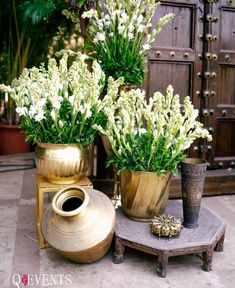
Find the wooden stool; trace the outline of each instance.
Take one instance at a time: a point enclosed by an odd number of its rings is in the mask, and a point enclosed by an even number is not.
[[[118,264],[123,262],[125,247],[130,247],[151,254],[156,255],[158,260],[158,268],[157,272],[159,276],[166,277],[167,271],[168,258],[173,256],[197,253],[202,253],[202,257],[203,263],[202,268],[204,271],[208,271],[212,270],[212,260],[214,251],[223,251],[223,245],[226,226],[223,220],[221,220],[204,207],[201,207],[200,211],[199,226],[194,229],[183,228],[182,232],[178,238],[159,238],[150,232],[149,223],[139,222],[133,221],[125,217],[120,208],[116,210],[117,214],[115,237],[115,242],[114,263]],[[182,202],[178,200],[169,200],[165,214],[170,214],[182,220]]]
[[[36,185],[37,185],[36,190],[36,203],[37,209],[36,220],[39,243],[39,248],[43,248],[50,247],[45,242],[44,238],[41,231],[41,223],[43,215],[44,205],[44,193],[48,193],[53,192],[53,193],[57,192],[62,189],[72,185],[75,186],[81,186],[91,188],[93,188],[93,185],[90,180],[86,177],[80,179],[80,181],[73,184],[52,184],[47,182],[44,178],[39,175],[36,176],[37,180]]]

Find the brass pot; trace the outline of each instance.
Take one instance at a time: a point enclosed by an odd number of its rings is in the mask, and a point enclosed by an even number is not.
[[[78,186],[72,186],[61,190],[55,194],[51,204],[47,209],[44,214],[42,222],[42,232],[44,237],[50,246],[57,250],[63,256],[73,261],[81,263],[88,263],[96,261],[105,255],[111,243],[113,237],[115,225],[115,210],[109,198],[103,193],[93,189],[85,189]]]
[[[169,189],[171,177],[172,173],[170,172],[165,176],[157,176],[155,172],[129,171],[121,171],[120,178],[121,201],[122,209],[126,216],[131,219],[138,221],[149,221],[154,215],[158,215],[163,213],[165,209],[169,194]]]
[[[48,182],[56,184],[72,184],[78,181],[85,176],[87,170],[90,164],[91,157],[92,153],[90,145],[86,146],[82,148],[79,144],[56,144],[42,143],[38,143],[35,151],[36,161],[37,170],[39,174],[45,177]]]

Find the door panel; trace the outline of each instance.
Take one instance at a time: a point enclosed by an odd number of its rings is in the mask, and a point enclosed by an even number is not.
[[[211,73],[215,73],[216,77],[212,78],[208,80],[207,89],[215,93],[207,99],[207,109],[214,112],[207,117],[208,127],[211,130],[213,138],[213,143],[210,145],[211,149],[207,150],[206,157],[210,162],[211,168],[230,168],[235,166],[234,162],[235,156],[235,2],[233,1],[222,0],[217,4],[211,4],[209,13],[218,16],[219,21],[208,26],[207,32],[219,38],[214,41],[211,41],[208,45],[208,52],[217,55],[218,60],[214,61],[209,61],[207,69]]]
[[[147,98],[152,96],[155,91],[159,91],[165,93],[166,87],[170,84],[172,84],[174,88],[175,94],[179,94],[182,100],[185,96],[189,95],[195,107],[199,109],[201,108],[200,94],[201,86],[201,79],[198,75],[202,69],[202,63],[200,55],[201,54],[203,45],[198,36],[203,33],[203,23],[197,20],[200,18],[204,5],[198,1],[186,1],[161,1],[161,5],[157,10],[153,23],[153,27],[156,22],[161,16],[171,12],[177,16],[165,26],[157,37],[152,48],[148,54],[148,68],[147,91]],[[199,156],[201,144],[197,140],[190,151],[190,155],[195,157]]]

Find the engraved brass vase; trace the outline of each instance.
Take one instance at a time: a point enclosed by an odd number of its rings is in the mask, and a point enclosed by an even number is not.
[[[192,229],[198,227],[198,224],[200,208],[203,192],[204,186],[205,174],[207,166],[207,161],[199,158],[188,158],[181,162],[181,180],[182,190],[183,212],[183,226],[187,228]]]
[[[138,221],[150,221],[154,215],[158,215],[164,213],[166,206],[169,194],[169,189],[171,177],[172,173],[170,172],[165,176],[157,176],[155,172],[129,171],[121,171],[120,178],[121,201],[122,209],[126,216],[131,219]]]
[[[37,172],[44,177],[45,177],[48,182],[56,184],[72,184],[79,181],[79,179],[83,178],[85,175],[91,162],[92,151],[91,150],[91,146],[89,145],[82,148],[79,144],[56,144],[42,143],[38,143],[35,151]]]
[[[73,261],[81,263],[90,263],[96,261],[104,256],[110,247],[114,232],[116,215],[115,210],[109,198],[102,192],[89,188],[84,188],[77,186],[71,186],[57,192],[53,198],[52,203],[46,210],[43,217],[42,226],[42,232],[44,237],[48,244],[63,256]]]

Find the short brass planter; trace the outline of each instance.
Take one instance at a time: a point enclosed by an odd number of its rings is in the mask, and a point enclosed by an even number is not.
[[[54,184],[72,184],[78,181],[85,176],[87,170],[90,164],[92,153],[90,145],[86,146],[82,148],[79,144],[56,144],[42,143],[38,143],[35,151],[37,171],[39,174],[46,178],[47,181]]]
[[[120,177],[121,202],[123,211],[128,218],[138,221],[148,221],[156,215],[163,214],[165,210],[169,194],[169,189],[171,177],[172,173],[170,172],[165,176],[157,176],[155,172],[129,171],[122,171]]]
[[[94,189],[86,188],[86,189],[79,186],[70,186],[57,192],[53,198],[52,203],[46,210],[43,217],[42,226],[42,233],[48,244],[63,256],[73,261],[81,263],[90,263],[96,261],[104,256],[109,249],[114,233],[116,213],[114,208],[109,198],[103,193]]]

